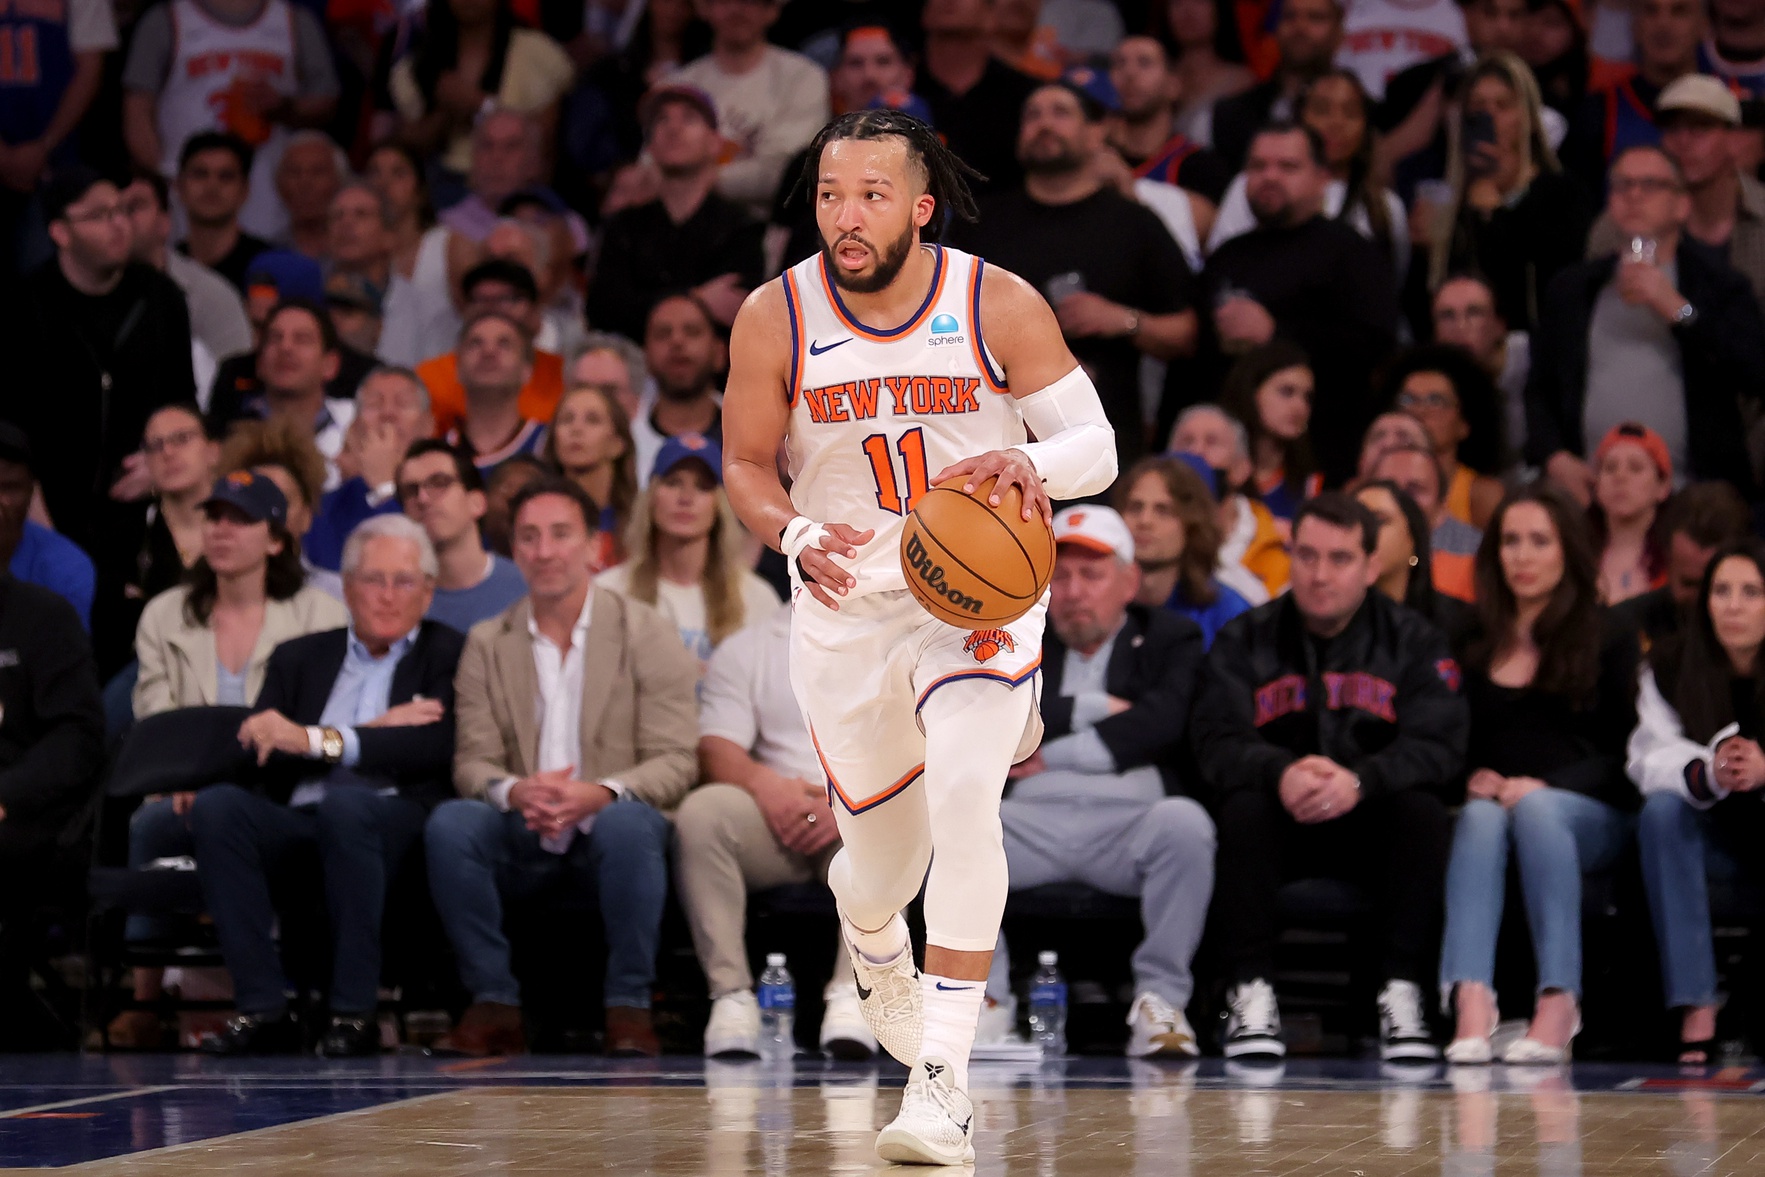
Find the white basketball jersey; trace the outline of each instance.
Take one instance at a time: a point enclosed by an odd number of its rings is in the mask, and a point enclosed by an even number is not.
[[[979,294],[984,261],[957,250],[931,245],[935,260],[931,289],[922,306],[904,325],[880,331],[861,324],[844,307],[819,252],[784,273],[785,292],[792,319],[791,413],[787,442],[795,510],[815,521],[840,523],[877,532],[852,565],[857,594],[906,588],[899,558],[900,528],[935,474],[958,461],[1027,441],[1023,419],[980,335]]]

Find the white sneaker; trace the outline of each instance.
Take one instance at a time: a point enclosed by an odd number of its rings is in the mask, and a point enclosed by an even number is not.
[[[744,989],[721,995],[714,1000],[704,1037],[706,1056],[710,1058],[759,1058],[761,1024],[759,1008],[754,992]]]
[[[1273,988],[1266,980],[1259,978],[1234,986],[1227,994],[1229,1010],[1223,1053],[1227,1060],[1248,1057],[1283,1058],[1285,1053],[1278,1006]]]
[[[878,1049],[878,1042],[866,1023],[855,989],[851,983],[836,978],[824,989],[824,1007],[820,1033],[820,1048],[836,1059],[844,1061],[864,1061],[873,1057]]]
[[[1021,1041],[1017,1032],[1017,1002],[1014,995],[1008,995],[1001,1001],[989,997],[984,1000],[977,1025],[975,1043],[977,1047],[994,1046]]]
[[[948,1063],[938,1058],[923,1058],[914,1063],[903,1096],[902,1107],[895,1119],[878,1134],[875,1151],[882,1160],[898,1163],[946,1165],[971,1164],[976,1157],[972,1142],[974,1110],[969,1095],[955,1087]]]
[[[1440,1053],[1424,1010],[1421,987],[1411,981],[1389,980],[1379,996],[1381,1059],[1388,1062],[1432,1062],[1439,1059]]]
[[[892,961],[880,964],[868,961],[847,937],[848,956],[853,968],[857,996],[863,1018],[879,1045],[895,1058],[910,1067],[917,1061],[923,1034],[923,1000],[919,971],[915,964],[910,940]]]
[[[1143,992],[1136,996],[1126,1019],[1132,1033],[1125,1053],[1130,1057],[1195,1058],[1200,1054],[1197,1038],[1183,1011],[1175,1009],[1160,996],[1150,992]]]

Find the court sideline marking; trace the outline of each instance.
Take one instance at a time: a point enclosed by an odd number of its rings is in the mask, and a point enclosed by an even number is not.
[[[0,1120],[99,1102],[112,1101],[179,1090],[183,1088],[183,1084],[173,1084],[133,1088],[128,1090],[7,1110],[0,1113]]]

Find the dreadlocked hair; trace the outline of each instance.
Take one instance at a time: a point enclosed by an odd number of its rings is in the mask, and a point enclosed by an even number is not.
[[[818,183],[821,156],[828,143],[841,140],[878,140],[894,136],[904,141],[910,163],[924,183],[925,191],[935,199],[936,211],[931,221],[920,231],[922,240],[937,241],[953,215],[971,223],[977,219],[977,207],[968,182],[987,178],[955,154],[929,124],[907,113],[887,108],[851,111],[827,123],[810,143],[797,187],[812,194]]]

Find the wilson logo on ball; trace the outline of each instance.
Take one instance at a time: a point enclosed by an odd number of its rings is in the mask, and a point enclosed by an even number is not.
[[[982,608],[982,600],[966,594],[946,583],[944,566],[935,562],[916,534],[909,536],[905,551],[909,566],[927,591],[944,599],[951,607],[978,615]]]

